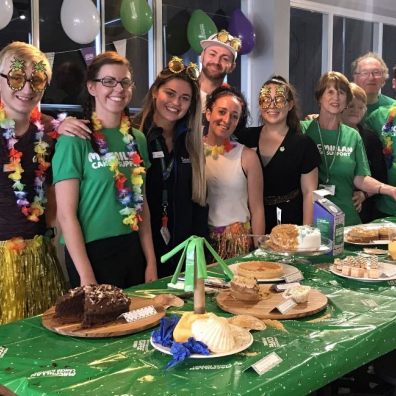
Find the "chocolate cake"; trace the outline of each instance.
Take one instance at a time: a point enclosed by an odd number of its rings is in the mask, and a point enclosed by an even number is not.
[[[72,289],[58,299],[55,308],[55,316],[63,323],[72,323],[82,321],[82,327],[88,327],[109,322],[114,320],[121,314],[129,310],[130,299],[123,293],[121,289],[111,285],[102,284],[100,285],[88,285]]]

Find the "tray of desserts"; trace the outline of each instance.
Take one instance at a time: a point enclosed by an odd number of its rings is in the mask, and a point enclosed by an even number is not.
[[[126,296],[121,289],[111,285],[102,284],[79,287],[69,290],[66,294],[58,298],[57,304],[42,314],[42,325],[51,331],[67,336],[96,338],[101,337],[112,337],[135,333],[155,326],[159,323],[160,319],[165,316],[168,306],[181,306],[185,303],[179,298],[170,294],[159,295],[153,298],[131,297]]]
[[[269,235],[266,235],[259,237],[258,242],[261,249],[271,254],[286,255],[311,256],[319,255],[327,253],[332,249],[332,245],[331,241],[321,235],[320,230],[317,228],[309,226],[300,226],[292,224],[282,224],[274,227]]]
[[[389,242],[389,235],[395,233],[396,233],[396,223],[370,223],[354,226],[349,226],[344,228],[344,241],[350,244],[361,245],[387,245]]]
[[[230,283],[230,290],[220,292],[216,297],[216,304],[223,310],[227,312],[239,315],[246,314],[254,316],[261,319],[290,319],[312,315],[326,308],[328,301],[327,297],[318,290],[310,287],[297,284],[273,285],[275,284],[257,284],[256,279],[237,275],[233,279]],[[279,306],[291,298],[296,303],[288,310],[279,310]]]
[[[243,276],[252,277],[256,279],[258,283],[271,283],[284,281],[286,277],[291,276],[297,273],[300,273],[299,269],[291,265],[276,262],[260,261],[245,261],[247,262],[236,263],[229,266],[229,267],[234,274]]]
[[[381,261],[378,257],[374,256],[356,255],[358,256],[348,256],[343,259],[335,259],[334,264],[329,267],[330,271],[335,274],[342,277],[367,282],[374,282],[396,280],[396,265],[386,262],[382,258]]]

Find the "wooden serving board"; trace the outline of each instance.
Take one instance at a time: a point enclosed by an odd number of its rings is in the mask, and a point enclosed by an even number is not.
[[[255,303],[251,303],[239,300],[235,300],[231,295],[231,291],[223,291],[218,294],[216,298],[216,301],[219,307],[225,311],[235,314],[249,314],[261,319],[277,319],[277,320],[298,318],[308,316],[316,313],[324,309],[327,305],[328,300],[327,297],[316,289],[311,289],[306,303],[298,304],[287,312],[282,314],[277,310],[273,309],[285,300],[282,296],[283,293],[276,293],[269,290],[270,285],[260,285],[260,288],[265,287],[265,291],[270,293],[268,298],[259,301]]]
[[[63,324],[55,316],[55,307],[53,306],[46,311],[42,316],[42,322],[43,326],[50,330],[63,335],[78,337],[89,337],[93,338],[106,337],[115,337],[138,332],[156,326],[159,322],[161,318],[165,316],[165,309],[156,306],[157,314],[146,318],[140,319],[134,322],[128,323],[123,319],[121,319],[101,325],[94,326],[89,328],[81,328],[81,322]],[[131,310],[142,308],[153,304],[153,300],[151,299],[139,297],[131,297],[130,311]]]

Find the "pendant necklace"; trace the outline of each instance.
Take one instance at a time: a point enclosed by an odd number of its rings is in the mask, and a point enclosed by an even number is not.
[[[335,161],[337,151],[338,151],[339,142],[341,131],[341,124],[339,124],[337,134],[338,132],[337,139],[335,149],[333,153],[332,158],[330,165],[329,166],[327,160],[327,156],[325,153],[325,148],[323,142],[321,131],[321,128],[318,121],[316,121],[316,123],[319,134],[322,150],[322,155],[324,160],[326,171],[326,179],[325,183],[328,184],[329,182],[330,176],[330,172]]]

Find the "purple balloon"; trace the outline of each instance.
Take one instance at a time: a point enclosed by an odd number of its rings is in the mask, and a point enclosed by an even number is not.
[[[238,36],[242,42],[242,46],[239,52],[240,56],[251,52],[254,47],[255,41],[255,35],[253,27],[251,23],[241,10],[237,9],[232,13],[229,24],[229,32],[234,36]]]

